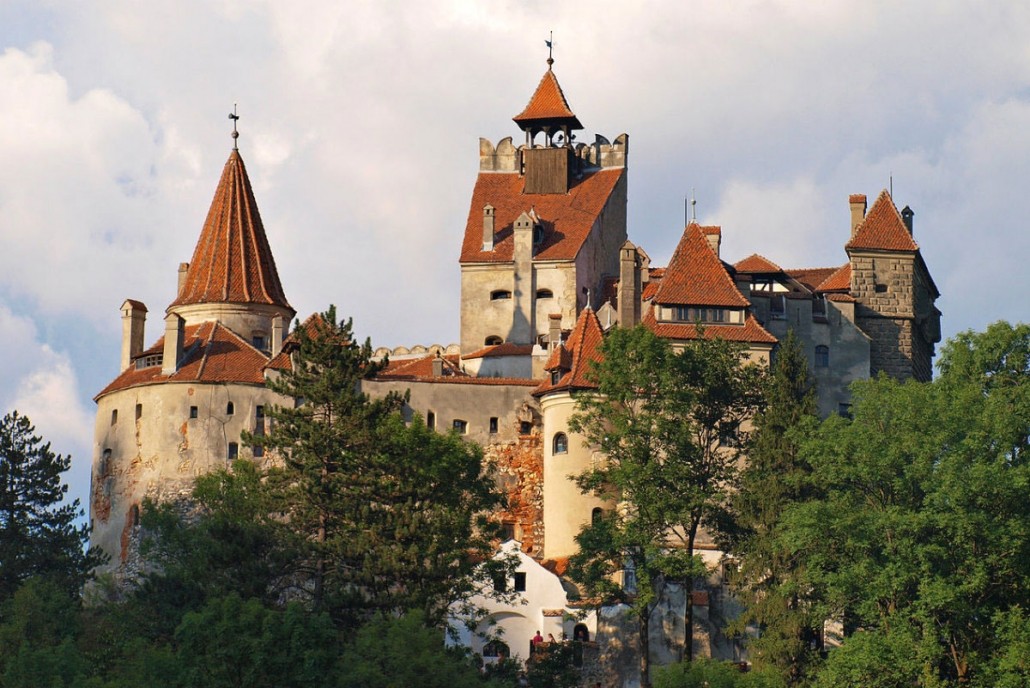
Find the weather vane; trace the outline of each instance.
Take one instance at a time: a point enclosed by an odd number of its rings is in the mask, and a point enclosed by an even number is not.
[[[231,135],[233,139],[233,150],[238,150],[237,139],[238,141],[239,133],[237,130],[237,121],[240,119],[236,111],[237,109],[237,105],[238,104],[234,103],[234,108],[233,112],[228,115],[229,119],[233,121],[233,130]]]
[[[553,64],[553,31],[551,31],[549,39],[545,40],[546,45],[548,48],[548,56],[547,63],[549,66]]]

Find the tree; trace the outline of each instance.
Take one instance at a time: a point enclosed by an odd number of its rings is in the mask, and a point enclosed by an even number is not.
[[[853,421],[835,417],[802,426],[800,448],[812,465],[811,481],[817,497],[788,509],[783,518],[782,542],[803,557],[810,588],[824,600],[830,610],[845,617],[850,634],[841,650],[832,651],[819,680],[828,685],[866,685],[887,656],[904,657],[909,672],[894,681],[881,672],[876,685],[942,685],[983,683],[1009,642],[1017,642],[1020,635],[1004,624],[1007,611],[1030,606],[1030,468],[1026,448],[1030,430],[1030,327],[998,323],[983,333],[966,332],[943,347],[938,376],[932,383],[898,382],[884,377],[854,385]]]
[[[735,594],[745,609],[730,627],[738,633],[745,633],[755,624],[761,629],[759,637],[749,640],[749,655],[757,666],[771,666],[779,670],[789,685],[796,685],[804,679],[809,665],[818,660],[817,643],[824,616],[813,602],[800,556],[778,538],[780,518],[786,508],[810,499],[812,488],[808,478],[811,468],[790,431],[805,421],[816,419],[815,387],[809,372],[808,361],[791,329],[778,346],[765,389],[766,407],[754,417],[752,432],[747,447],[747,462],[741,473],[739,487],[731,498],[732,526],[723,533],[724,549],[732,553],[739,565],[731,576]]]
[[[272,428],[265,436],[245,436],[246,441],[275,451],[283,466],[268,473],[269,484],[281,495],[279,509],[305,546],[303,580],[309,580],[315,610],[327,609],[338,623],[355,624],[377,612],[392,613],[419,608],[429,623],[440,623],[450,603],[473,594],[476,576],[488,576],[490,572],[475,565],[491,553],[485,514],[498,504],[499,493],[483,469],[480,449],[453,435],[438,435],[417,418],[407,425],[401,414],[407,398],[393,392],[382,398],[371,398],[361,390],[361,382],[375,375],[386,363],[373,360],[371,343],[356,344],[350,320],[337,323],[335,308],[295,329],[292,368],[268,384],[274,390],[298,403],[271,409]]]
[[[36,432],[29,419],[14,411],[0,419],[0,553],[0,601],[10,598],[24,580],[32,576],[46,576],[68,590],[77,592],[93,567],[102,562],[100,552],[84,553],[83,547],[88,538],[88,525],[75,523],[83,514],[78,502],[62,503],[68,488],[61,483],[61,474],[70,468],[70,457],[55,454]]]
[[[674,352],[670,344],[642,326],[631,330],[615,329],[601,344],[602,361],[592,370],[597,393],[580,395],[571,427],[604,452],[607,460],[579,477],[580,487],[619,505],[583,529],[577,539],[580,551],[571,559],[570,574],[592,595],[629,604],[637,618],[641,658],[641,684],[649,685],[648,629],[651,616],[668,583],[679,583],[687,593],[685,653],[692,657],[693,611],[690,592],[694,579],[705,574],[704,564],[695,555],[695,546],[702,523],[720,518],[738,466],[737,449],[725,446],[727,439],[744,436],[741,426],[759,407],[762,368],[747,362],[743,347],[718,339],[699,339]],[[620,585],[613,579],[626,568],[635,572],[635,589]]]

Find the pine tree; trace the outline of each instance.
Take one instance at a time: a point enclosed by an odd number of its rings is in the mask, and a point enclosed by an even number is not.
[[[767,407],[754,418],[754,430],[749,441],[747,467],[742,471],[740,486],[732,501],[736,530],[723,545],[738,558],[740,565],[734,576],[737,594],[746,610],[733,626],[742,633],[752,623],[761,627],[761,636],[750,643],[751,655],[757,665],[777,667],[792,686],[802,680],[807,666],[818,657],[811,643],[822,620],[806,602],[800,558],[779,539],[778,522],[786,508],[807,498],[808,487],[804,478],[810,470],[790,432],[808,418],[814,420],[816,414],[815,391],[807,360],[793,331],[789,331],[777,350],[766,390]]]
[[[292,368],[268,384],[274,391],[296,400],[296,406],[275,407],[270,413],[271,427],[265,436],[247,436],[245,440],[275,451],[284,464],[268,476],[281,495],[281,508],[289,525],[307,542],[308,552],[299,575],[310,590],[314,609],[328,611],[339,624],[350,625],[378,612],[390,613],[417,608],[431,624],[441,620],[449,603],[469,595],[475,587],[475,562],[488,558],[491,551],[480,516],[496,506],[499,498],[492,481],[483,473],[480,449],[452,435],[438,435],[417,418],[407,425],[402,416],[407,396],[395,393],[375,399],[362,391],[361,383],[381,370],[386,363],[373,360],[370,342],[356,343],[350,320],[337,323],[334,307],[295,328]]]
[[[83,515],[78,502],[62,503],[68,488],[61,481],[61,475],[70,468],[70,457],[55,454],[44,440],[35,434],[35,429],[27,418],[14,411],[0,419],[0,601],[9,599],[25,580],[33,576],[47,577],[68,591],[77,592],[92,567],[99,563],[100,553],[84,554],[83,547],[88,538],[88,527],[75,521]]]

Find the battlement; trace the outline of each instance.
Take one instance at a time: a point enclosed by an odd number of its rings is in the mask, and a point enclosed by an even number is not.
[[[610,168],[625,167],[628,159],[629,137],[624,132],[611,141],[598,133],[593,144],[579,143],[574,144],[571,149],[575,157],[582,161],[584,168]],[[480,171],[509,172],[524,172],[525,145],[515,147],[511,137],[505,137],[495,145],[487,139],[480,137]]]
[[[393,348],[385,347],[378,347],[373,353],[373,358],[379,360],[387,356],[391,360],[400,360],[423,357],[429,355],[456,355],[460,354],[460,346],[456,344],[443,345],[437,344],[425,345],[417,344],[410,347],[398,346]]]

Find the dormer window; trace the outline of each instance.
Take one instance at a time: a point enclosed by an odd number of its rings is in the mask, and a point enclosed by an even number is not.
[[[511,291],[505,290],[495,290],[490,293],[490,298],[492,301],[503,300],[509,300],[513,297]]]
[[[556,385],[558,384],[563,374],[560,369],[556,369],[551,371],[551,384]]]
[[[267,338],[264,334],[260,333],[254,333],[252,336],[252,345],[260,351],[264,351],[268,349],[267,342]]]
[[[726,310],[722,308],[706,307],[702,308],[682,306],[675,306],[671,308],[673,320],[684,322],[721,323],[727,321]]]
[[[533,244],[538,245],[543,242],[544,236],[544,227],[540,224],[535,224],[533,227]]]

